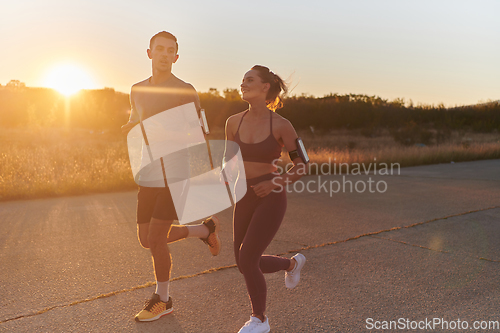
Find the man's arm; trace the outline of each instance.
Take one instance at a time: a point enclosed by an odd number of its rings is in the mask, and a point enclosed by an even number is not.
[[[131,90],[130,97],[131,112],[130,113],[129,120],[126,124],[121,127],[122,131],[122,133],[126,133],[136,125],[139,121],[139,115],[136,109],[135,104],[133,97],[133,90]]]
[[[196,90],[192,85],[188,83],[188,88],[190,91],[192,101],[196,104],[195,105],[198,114],[201,109],[201,107],[199,97]]]

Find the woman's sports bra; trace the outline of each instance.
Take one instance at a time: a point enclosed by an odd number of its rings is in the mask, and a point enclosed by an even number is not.
[[[248,144],[241,141],[239,134],[239,130],[244,117],[248,113],[248,109],[243,115],[239,124],[234,140],[240,147],[240,149],[242,156],[244,162],[249,162],[271,163],[275,160],[280,158],[281,154],[282,148],[272,133],[272,111],[270,111],[270,133],[268,137],[264,140],[260,142],[256,143]]]

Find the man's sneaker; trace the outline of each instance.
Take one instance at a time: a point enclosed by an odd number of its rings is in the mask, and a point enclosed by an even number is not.
[[[266,333],[270,332],[270,328],[268,319],[267,316],[264,322],[263,322],[258,318],[252,316],[238,332],[239,333]]]
[[[161,301],[159,295],[154,292],[152,298],[148,301],[146,301],[146,305],[144,309],[139,312],[135,317],[135,320],[140,322],[147,321],[152,321],[156,320],[165,315],[169,314],[173,312],[172,300],[170,296],[167,302]]]
[[[287,288],[291,289],[295,287],[296,287],[300,280],[300,272],[304,265],[306,261],[306,260],[305,256],[299,253],[296,254],[296,255],[291,258],[296,260],[296,264],[294,268],[290,271],[286,271],[285,274],[285,284]]]
[[[209,230],[209,234],[207,238],[199,238],[209,246],[210,251],[213,256],[217,256],[219,254],[221,247],[221,242],[218,235],[220,227],[220,222],[216,216],[213,216],[202,222]]]

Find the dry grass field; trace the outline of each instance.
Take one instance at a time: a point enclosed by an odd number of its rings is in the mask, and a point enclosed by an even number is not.
[[[0,200],[16,199],[79,194],[130,189],[136,188],[130,169],[125,137],[114,136],[107,134],[96,134],[85,131],[76,131],[68,132],[43,128],[33,128],[18,130],[3,130],[0,135]]]
[[[462,133],[454,132],[446,142],[438,145],[422,145],[404,146],[398,143],[387,133],[371,138],[347,131],[337,131],[324,135],[313,135],[309,133],[298,133],[307,145],[311,161],[318,164],[332,162],[338,165],[345,164],[351,165],[355,163],[366,164],[375,163],[379,164],[384,163],[388,164],[397,163],[402,167],[432,164],[458,162],[475,160],[500,158],[500,135],[496,133],[487,134],[481,133]]]
[[[132,178],[129,162],[125,135],[93,133],[84,130],[70,131],[35,127],[27,129],[3,129],[0,133],[0,200],[27,199],[43,197],[113,191],[130,190],[137,187]],[[439,145],[406,147],[396,143],[388,133],[372,138],[368,138],[356,133],[347,131],[335,131],[327,134],[315,135],[309,132],[299,132],[309,152],[312,163],[332,163],[343,164],[345,173],[346,164],[397,163],[402,167],[429,164],[500,158],[500,136],[496,134],[453,133],[447,142]],[[220,130],[213,133],[211,139],[221,139],[224,133]],[[287,154],[283,154],[282,166],[288,163]],[[311,172],[316,173],[314,167]]]

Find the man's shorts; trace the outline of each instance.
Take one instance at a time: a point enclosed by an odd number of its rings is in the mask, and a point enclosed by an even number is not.
[[[145,187],[139,186],[137,210],[137,224],[149,223],[152,218],[163,220],[178,220],[177,215],[170,191],[168,187],[159,188],[153,187]]]

